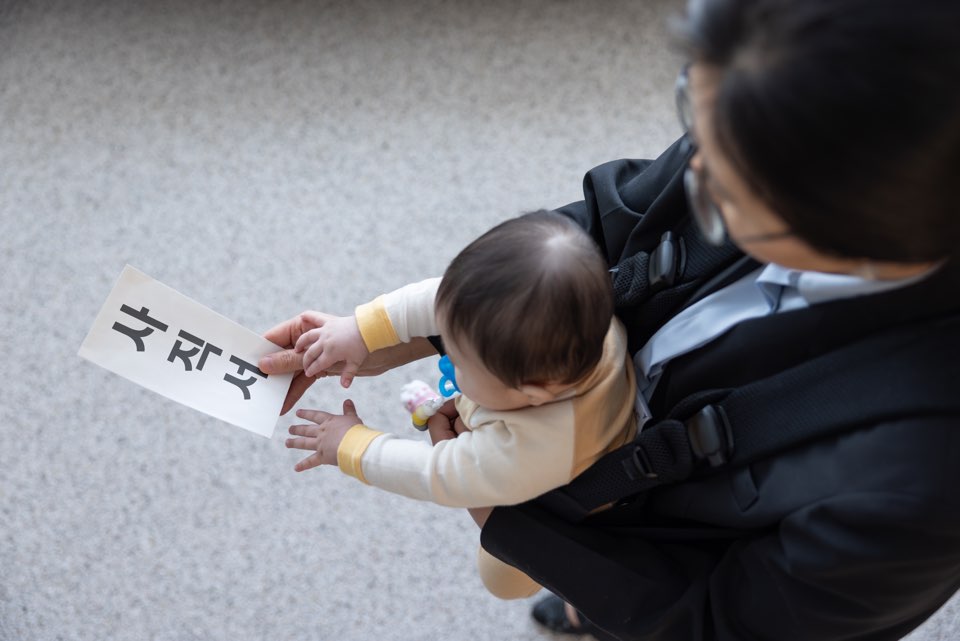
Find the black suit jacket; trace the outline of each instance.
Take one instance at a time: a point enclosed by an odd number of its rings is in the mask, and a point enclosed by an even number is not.
[[[570,524],[535,502],[494,510],[482,533],[482,546],[574,604],[594,623],[622,639],[827,641],[899,639],[925,620],[960,587],[960,345],[960,332],[947,322],[960,314],[960,274],[955,261],[920,283],[888,293],[833,302],[744,322],[706,346],[669,363],[653,401],[654,418],[662,416],[680,399],[699,390],[740,386],[884,331],[909,331],[942,347],[945,357],[922,369],[896,353],[882,356],[890,383],[875,393],[910,394],[914,386],[945,381],[957,386],[958,403],[952,411],[929,414],[911,413],[808,444],[750,466],[653,490],[645,501],[610,510],[579,524]],[[613,266],[639,251],[652,251],[665,229],[690,233],[679,177],[687,158],[676,145],[655,161],[615,161],[591,171],[584,180],[585,201],[563,209],[593,234]],[[723,285],[729,278],[708,285],[709,274],[691,285],[683,302],[664,305],[653,300],[618,312],[634,335],[634,348],[691,300]],[[869,415],[871,397],[851,399]],[[724,259],[710,273],[729,269],[731,261]],[[817,412],[816,405],[783,410]]]

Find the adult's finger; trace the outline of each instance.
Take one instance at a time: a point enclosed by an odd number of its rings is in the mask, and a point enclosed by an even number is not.
[[[281,374],[301,371],[303,368],[303,355],[294,351],[293,349],[286,349],[286,350],[269,354],[262,357],[258,362],[258,366],[265,374]]]
[[[294,377],[287,392],[280,414],[284,416],[296,404],[306,391],[316,380],[314,377],[306,377],[303,372],[299,372]]]
[[[273,327],[265,332],[263,336],[268,340],[281,347],[288,348],[292,348],[302,332],[301,315],[298,315]]]

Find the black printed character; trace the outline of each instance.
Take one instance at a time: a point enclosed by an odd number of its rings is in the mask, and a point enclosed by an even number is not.
[[[244,379],[240,379],[230,374],[226,374],[223,379],[240,388],[244,396],[244,400],[248,400],[251,398],[249,388],[256,380],[254,376]],[[268,375],[252,364],[231,354],[230,361],[238,366],[238,374],[242,376],[247,371],[253,372],[263,378],[268,378]]]
[[[136,345],[136,351],[141,352],[145,351],[144,338],[152,333],[155,328],[163,332],[167,331],[169,326],[149,316],[149,309],[143,306],[138,312],[125,304],[121,304],[121,311],[149,325],[141,330],[135,330],[116,321],[111,328],[132,338]]]
[[[183,344],[183,340],[177,340],[170,353],[167,360],[172,363],[176,357],[182,361],[186,371],[190,371],[194,368],[190,359],[200,353],[201,346],[203,349],[196,367],[198,371],[202,370],[209,354],[212,353],[218,356],[222,354],[222,350],[211,343],[205,343],[205,341],[181,329],[178,334],[179,337],[188,341],[196,346],[188,350],[182,348]]]

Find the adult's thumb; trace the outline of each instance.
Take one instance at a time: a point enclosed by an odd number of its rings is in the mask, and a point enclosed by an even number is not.
[[[265,374],[279,374],[295,372],[299,371],[303,369],[303,354],[299,354],[290,349],[263,356],[258,362],[258,366]]]

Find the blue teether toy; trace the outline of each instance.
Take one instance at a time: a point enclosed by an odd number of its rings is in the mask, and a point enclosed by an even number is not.
[[[442,375],[438,385],[439,391],[444,398],[448,398],[455,394],[461,392],[456,382],[454,367],[448,356],[444,355],[439,362],[439,368]]]

